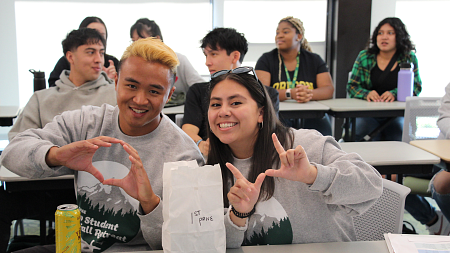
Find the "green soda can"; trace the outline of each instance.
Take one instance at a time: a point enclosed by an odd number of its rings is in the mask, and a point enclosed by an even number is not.
[[[55,231],[56,253],[67,253],[65,252],[76,253],[81,252],[81,241],[80,212],[77,205],[73,204],[65,204],[57,207],[57,211],[55,213]]]

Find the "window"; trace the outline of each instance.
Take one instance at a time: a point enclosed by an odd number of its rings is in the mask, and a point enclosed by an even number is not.
[[[257,60],[262,54],[275,48],[275,34],[278,23],[283,17],[291,16],[298,18],[302,21],[305,29],[305,37],[309,41],[314,52],[318,54],[325,60],[325,42],[326,34],[327,0],[314,0],[304,1],[304,0],[290,1],[244,0],[246,1],[228,0],[224,0],[224,27],[234,27],[238,32],[244,33],[249,43],[249,51],[242,65],[255,66]],[[240,13],[236,14],[236,9],[240,10]]]
[[[416,54],[419,61],[419,69],[423,85],[422,91],[420,97],[442,97],[445,92],[445,87],[450,81],[449,70],[448,55],[447,50],[450,39],[450,34],[445,30],[448,25],[448,11],[450,8],[450,1],[402,1],[398,0],[396,3],[396,16],[402,20],[406,26],[412,41],[415,45],[417,50]]]
[[[139,3],[130,3],[117,1],[114,3],[54,1],[15,1],[15,8],[19,78],[20,106],[25,106],[33,92],[33,75],[27,71],[31,69],[44,71],[47,80],[57,61],[63,55],[61,42],[71,30],[77,29],[81,21],[87,16],[98,16],[105,22],[108,32],[108,42],[107,53],[112,55],[119,59],[125,49],[130,43],[129,29],[138,18],[146,17],[157,22],[161,29],[165,43],[175,51],[186,55],[197,70],[204,68],[204,57],[200,48],[199,40],[212,28],[212,12],[209,0],[174,0],[170,1]]]

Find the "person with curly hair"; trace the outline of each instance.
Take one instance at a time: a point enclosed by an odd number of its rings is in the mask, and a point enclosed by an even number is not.
[[[305,103],[312,100],[321,100],[333,98],[334,88],[330,73],[326,64],[319,55],[313,53],[309,44],[305,37],[305,30],[303,23],[300,19],[289,16],[279,21],[275,36],[276,48],[269,52],[263,54],[258,60],[255,67],[256,72],[261,81],[264,85],[276,88],[279,92],[279,98],[281,102],[288,99],[293,99],[300,103]],[[328,114],[325,117],[317,119],[304,119],[304,128],[311,129],[316,129],[324,135],[331,135],[331,126]],[[284,123],[290,126],[293,125],[293,119],[283,119]]]
[[[418,96],[422,88],[422,82],[419,73],[418,62],[415,52],[415,47],[412,43],[409,35],[404,24],[399,18],[389,17],[381,21],[373,32],[368,48],[360,52],[353,66],[352,73],[347,85],[347,91],[350,98],[356,98],[366,100],[370,102],[391,102],[396,100],[397,92],[397,81],[400,63],[412,63],[414,66],[414,96]],[[402,137],[403,117],[398,117],[394,119],[385,117],[372,118],[368,117],[356,118],[356,140],[361,140],[366,134],[370,133],[378,127],[390,121],[387,126],[378,135],[373,137],[373,140],[390,140],[401,141]]]

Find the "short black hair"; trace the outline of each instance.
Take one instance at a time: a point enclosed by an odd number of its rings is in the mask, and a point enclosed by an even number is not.
[[[80,29],[71,31],[62,42],[64,56],[69,51],[73,51],[77,49],[78,47],[82,45],[102,43],[105,48],[106,43],[105,39],[100,34],[97,30],[89,28],[82,28]]]
[[[138,20],[131,26],[130,31],[130,38],[132,38],[133,32],[135,29],[137,33],[140,38],[146,38],[143,35],[144,30],[150,37],[154,37],[159,36],[161,41],[163,41],[163,37],[160,29],[156,22],[147,18],[142,18]]]
[[[88,25],[92,23],[102,23],[105,28],[106,34],[106,38],[108,38],[108,32],[105,24],[101,18],[93,16],[88,16],[90,17],[86,17],[81,23],[80,22],[79,29],[83,28],[87,28]]]
[[[211,49],[216,50],[219,48],[226,50],[228,56],[235,51],[240,52],[240,58],[239,60],[242,65],[244,57],[248,50],[248,43],[243,33],[239,33],[233,28],[215,28],[206,35],[201,41],[201,48],[203,49],[209,46]]]

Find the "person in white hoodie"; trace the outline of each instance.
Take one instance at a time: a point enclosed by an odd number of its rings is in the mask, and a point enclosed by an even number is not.
[[[17,134],[29,129],[42,128],[56,116],[65,111],[79,109],[84,105],[91,105],[100,106],[105,103],[113,105],[117,105],[114,81],[108,78],[102,67],[104,63],[105,40],[95,29],[83,28],[69,33],[62,43],[64,54],[71,66],[71,70],[66,70],[61,73],[60,78],[56,83],[55,87],[38,91],[34,93],[14,124],[8,135],[10,142]],[[0,202],[2,206],[0,210],[0,253],[6,251],[10,237],[10,228],[13,220],[38,217],[41,204],[38,191],[31,192],[27,191],[10,193],[0,188]],[[75,203],[75,191],[71,190],[46,191],[46,197],[45,212],[52,216],[59,204]]]

